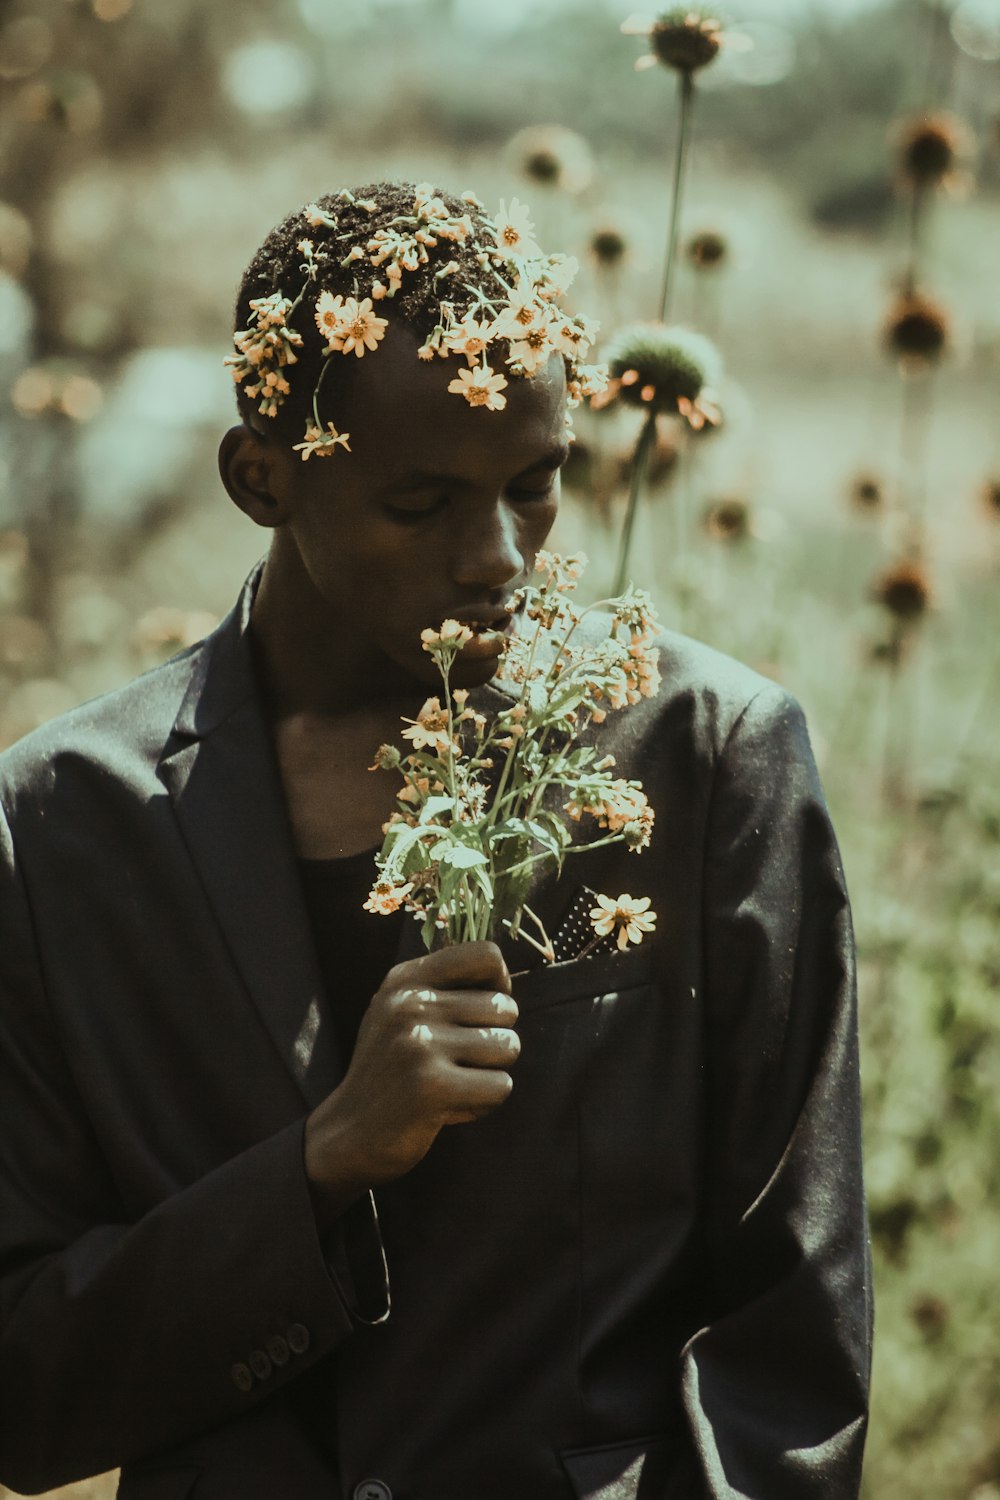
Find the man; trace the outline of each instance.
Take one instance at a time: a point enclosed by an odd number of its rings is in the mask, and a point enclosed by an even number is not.
[[[129,686],[42,729],[0,758],[0,1058],[9,1131],[3,1143],[0,1475],[27,1492],[122,1464],[122,1497],[333,1500],[822,1499],[856,1496],[865,1421],[869,1324],[850,925],[840,866],[800,713],[783,690],[689,640],[662,638],[662,691],[603,727],[622,774],[640,777],[659,818],[655,843],[640,858],[616,846],[579,854],[572,882],[541,877],[531,901],[552,932],[564,926],[580,890],[616,893],[641,880],[659,916],[656,936],[633,950],[532,967],[517,945],[471,944],[421,955],[413,922],[372,916],[361,904],[396,787],[365,768],[437,682],[419,633],[453,617],[475,629],[452,677],[486,713],[509,701],[492,683],[511,592],[524,580],[555,518],[567,403],[597,383],[583,362],[588,328],[557,307],[569,268],[539,253],[518,205],[491,222],[476,201],[382,183],[309,206],[271,234],[243,279],[233,361],[243,422],[223,439],[219,465],[229,495],[272,539],[268,555],[215,635]]]

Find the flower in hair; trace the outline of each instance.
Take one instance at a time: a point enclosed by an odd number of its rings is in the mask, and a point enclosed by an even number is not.
[[[460,370],[457,378],[451,381],[447,387],[448,391],[463,395],[470,406],[484,406],[489,410],[502,410],[506,405],[506,397],[499,393],[509,384],[503,375],[495,372],[486,364],[477,368]]]
[[[463,320],[448,331],[441,343],[438,352],[464,354],[470,365],[474,365],[485,351],[489,342],[496,335],[497,325],[486,321],[478,321],[473,314],[469,314]]]
[[[336,296],[325,290],[316,301],[315,320],[320,333],[327,338],[329,350],[346,354],[353,352],[360,359],[366,350],[374,350],[385,335],[389,320],[375,315],[371,298],[365,298],[359,302],[356,298]]]
[[[411,203],[370,229],[357,223],[357,211],[376,214],[381,206],[374,200],[360,200],[346,189],[302,210],[299,240],[301,283],[294,299],[279,290],[251,302],[247,328],[234,335],[237,352],[226,359],[246,395],[259,399],[258,412],[273,417],[292,392],[287,366],[296,363],[303,336],[292,324],[298,308],[311,315],[321,339],[321,362],[303,440],[293,446],[304,458],[350,449],[346,437],[320,415],[320,395],[334,354],[362,356],[377,351],[391,320],[375,311],[375,302],[389,302],[403,291],[407,278],[425,272],[439,298],[436,323],[417,349],[420,360],[464,358],[470,368],[460,371],[446,389],[488,412],[505,409],[507,378],[532,378],[555,353],[565,362],[569,408],[604,385],[601,368],[584,364],[598,325],[583,316],[570,317],[558,304],[579,268],[573,256],[543,254],[537,244],[527,207],[514,198],[491,220],[474,194],[462,194],[464,210],[453,207],[428,182],[416,186]],[[339,216],[342,202],[356,211],[348,218]]]
[[[500,251],[505,255],[516,255],[525,257],[538,256],[542,253],[534,238],[534,229],[527,207],[514,197],[508,210],[503,199],[500,204],[500,212],[495,222],[495,240]]]
[[[293,451],[299,451],[304,461],[314,454],[325,456],[333,453],[340,445],[350,453],[349,433],[338,433],[332,422],[327,424],[326,431],[315,425],[307,425],[303,442],[293,445]]]

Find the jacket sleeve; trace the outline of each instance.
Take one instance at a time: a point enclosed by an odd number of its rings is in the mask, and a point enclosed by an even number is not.
[[[48,1014],[28,906],[6,822],[0,812],[0,1080],[4,1125],[0,1138],[0,1474],[4,1483],[31,1494],[122,1464],[246,1412],[335,1346],[354,1326],[351,1289],[341,1284],[317,1233],[304,1167],[302,1118],[162,1202],[137,1222],[128,1224]]]
[[[718,761],[708,819],[705,895],[705,960],[710,1102],[706,1226],[714,1289],[711,1316],[682,1351],[682,1395],[693,1438],[695,1462],[670,1498],[710,1496],[714,1500],[851,1500],[858,1494],[866,1419],[871,1327],[870,1270],[862,1176],[853,939],[841,864],[800,708],[783,690],[769,685],[750,701],[735,724]]]

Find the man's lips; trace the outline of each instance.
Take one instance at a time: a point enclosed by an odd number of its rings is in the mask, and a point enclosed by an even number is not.
[[[484,610],[475,612],[465,611],[445,616],[473,630],[478,634],[489,632],[509,634],[513,625],[513,614],[507,610]]]

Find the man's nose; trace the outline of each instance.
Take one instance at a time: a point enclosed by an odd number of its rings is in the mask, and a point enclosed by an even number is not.
[[[518,529],[516,519],[509,504],[501,499],[484,511],[480,506],[463,524],[455,527],[452,572],[455,583],[471,587],[502,588],[516,578],[523,569],[523,559],[518,544]]]

